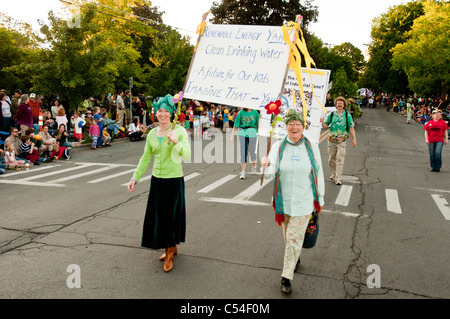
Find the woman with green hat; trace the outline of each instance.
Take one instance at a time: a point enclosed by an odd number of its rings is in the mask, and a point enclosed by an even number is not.
[[[177,110],[171,95],[167,95],[156,103],[155,108],[159,126],[151,130],[147,138],[144,153],[128,186],[129,192],[134,192],[134,188],[146,170],[153,156],[154,160],[151,183],[143,229],[143,233],[141,246],[153,249],[165,249],[165,253],[159,258],[164,262],[164,271],[168,272],[173,269],[174,257],[177,253],[177,245],[185,241],[186,227],[185,188],[181,159],[189,160],[191,156],[191,150],[188,136],[185,129],[179,126],[171,127],[171,118]]]
[[[318,145],[309,141],[303,134],[304,129],[304,120],[302,114],[293,109],[289,109],[284,121],[286,125],[288,135],[282,140],[275,143],[272,147],[268,157],[266,155],[261,161],[261,166],[266,168],[265,174],[269,177],[274,176],[273,205],[275,212],[275,220],[282,229],[285,245],[284,261],[281,284],[281,292],[288,294],[292,292],[291,283],[295,271],[298,265],[306,230],[313,211],[320,212],[324,204],[324,195],[325,191],[321,157]]]

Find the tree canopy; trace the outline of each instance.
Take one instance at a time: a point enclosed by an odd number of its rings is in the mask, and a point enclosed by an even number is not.
[[[414,0],[407,3],[391,7],[388,12],[383,14],[378,18],[374,20],[371,33],[372,41],[369,47],[370,58],[367,65],[367,70],[361,80],[360,85],[364,87],[372,87],[376,92],[398,93],[403,94],[410,93],[407,76],[403,70],[397,70],[392,67],[392,54],[391,49],[397,44],[405,42],[408,38],[407,32],[411,30],[414,20],[424,14],[422,0]]]
[[[446,3],[431,1],[424,2],[424,14],[415,20],[411,30],[407,32],[408,40],[402,43],[398,44],[392,49],[393,55],[392,63],[394,68],[404,71],[408,78],[409,86],[413,91],[423,95],[432,95],[438,93],[444,96],[448,91],[450,80],[450,3]]]
[[[129,78],[134,77],[134,90],[141,90],[156,97],[170,93],[174,94],[182,89],[184,80],[183,75],[187,72],[192,54],[194,49],[187,38],[183,37],[176,31],[161,23],[163,15],[146,0],[100,0],[95,4],[88,4],[79,0],[73,0],[80,7],[71,7],[71,19],[66,21],[49,12],[49,25],[42,24],[41,31],[44,37],[41,46],[31,53],[11,43],[17,49],[8,51],[14,58],[0,53],[0,58],[7,58],[10,63],[1,63],[3,73],[14,79],[14,83],[21,89],[47,95],[56,92],[65,99],[73,109],[81,99],[93,96],[102,97],[108,93],[114,93],[119,89],[128,89]],[[20,40],[26,45],[25,36],[19,37],[17,32],[0,29],[1,33],[8,32],[2,38]],[[16,89],[5,85],[4,87],[10,90]]]
[[[242,0],[238,1],[232,0],[223,0],[219,3],[215,1],[210,11],[215,17],[210,21],[215,24],[232,24],[255,25],[273,25],[280,26],[289,21],[294,21],[297,15],[301,14],[303,17],[303,24],[305,28],[311,23],[317,21],[318,13],[318,8],[313,5],[313,0],[306,0],[303,4],[298,0]]]

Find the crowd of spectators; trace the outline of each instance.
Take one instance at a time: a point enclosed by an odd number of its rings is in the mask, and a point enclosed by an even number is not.
[[[151,112],[151,105],[147,104],[148,98],[141,92],[132,98],[129,90],[119,90],[116,95],[105,94],[102,99],[81,99],[80,103],[74,107],[69,107],[67,101],[61,100],[55,92],[46,99],[38,93],[23,94],[20,89],[13,92],[12,96],[8,96],[5,90],[0,90],[0,174],[4,173],[6,168],[15,169],[28,169],[32,166],[63,159],[70,160],[72,148],[87,144],[94,150],[111,146],[111,141],[118,138],[128,138],[132,141],[141,141],[150,128],[157,125],[157,119]],[[179,124],[185,128],[192,138],[202,138],[209,139],[212,133],[211,128],[217,128],[225,132],[232,127],[239,108],[223,106],[195,101],[190,101],[182,104],[178,120]]]
[[[137,139],[132,134],[132,140],[142,140],[143,135],[147,132],[148,126],[142,124],[142,121],[152,124],[148,115],[145,119],[147,107],[146,99],[141,93],[131,100],[129,91],[119,91],[116,97],[108,93],[102,101],[91,98],[82,100],[75,108],[69,108],[67,102],[61,102],[55,92],[46,100],[41,95],[33,93],[23,94],[20,90],[16,90],[11,97],[7,95],[5,90],[0,90],[0,174],[5,173],[5,169],[28,169],[33,166],[51,162],[61,159],[71,160],[70,150],[89,142],[92,149],[96,150],[101,147],[109,147],[113,138],[124,138],[135,131],[142,132]],[[117,96],[122,102],[122,111],[125,116],[121,119],[117,116],[119,108],[117,104]]]
[[[361,106],[376,107],[383,107],[386,111],[400,113],[408,117],[408,108],[411,113],[411,120],[421,124],[425,124],[432,119],[432,114],[433,110],[437,109],[441,110],[443,120],[449,123],[450,117],[450,104],[441,97],[422,98],[418,97],[399,95],[377,95],[379,96],[361,98]]]

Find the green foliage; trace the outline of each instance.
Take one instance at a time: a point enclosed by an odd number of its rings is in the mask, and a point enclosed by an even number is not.
[[[331,71],[331,76],[330,81],[334,81],[338,70],[343,69],[345,73],[346,77],[349,81],[355,81],[354,67],[353,62],[351,58],[340,53],[330,50],[326,47],[324,47],[323,41],[314,35],[311,35],[307,41],[308,50],[316,65],[320,69],[326,69]]]
[[[76,21],[75,17],[79,15],[79,24],[71,24],[57,17],[49,11],[49,25],[42,25],[41,31],[44,36],[42,47],[32,46],[27,40],[27,35],[22,32],[15,32],[0,27],[0,35],[7,44],[7,50],[0,47],[0,60],[4,79],[8,77],[12,89],[19,88],[27,92],[38,92],[46,96],[56,91],[69,105],[72,110],[82,100],[92,96],[101,98],[108,93],[114,93],[119,89],[128,89],[130,76],[134,79],[134,91],[141,89],[147,94],[164,95],[168,93],[174,94],[182,89],[193,51],[193,47],[175,31],[161,24],[161,13],[155,8],[150,7],[150,2],[146,0],[99,0],[97,5],[74,0],[82,6],[79,12],[73,12],[71,21]],[[118,8],[119,12],[109,7]],[[132,12],[140,17],[132,16]],[[12,24],[11,20],[5,24]]]
[[[445,3],[432,1],[428,1],[424,3],[425,14],[415,20],[412,29],[408,33],[409,39],[405,42],[401,44],[397,44],[393,49],[393,66],[397,69],[404,70],[408,77],[410,88],[415,92],[421,95],[446,95],[450,82],[450,49],[449,45],[450,39],[450,3]]]
[[[154,97],[163,96],[170,94],[174,95],[183,89],[184,84],[188,69],[194,50],[194,48],[186,38],[181,37],[179,33],[167,26],[165,30],[160,32],[154,41],[154,49],[150,57],[151,65],[146,70],[145,81],[152,84],[147,88],[149,94]]]
[[[371,33],[372,38],[372,42],[369,47],[370,57],[367,66],[366,73],[361,77],[360,86],[365,87],[370,87],[378,92],[382,92],[409,93],[408,82],[406,74],[401,70],[396,70],[392,68],[392,54],[391,49],[397,44],[405,42],[408,38],[408,32],[411,28],[415,19],[424,14],[422,0],[414,0],[410,2],[392,7],[378,18],[374,20]]]
[[[318,12],[318,8],[313,5],[313,0],[306,0],[303,5],[300,1],[288,0],[290,1],[276,0],[243,0],[239,1],[231,0],[223,0],[219,3],[214,1],[210,12],[214,15],[211,23],[218,24],[231,24],[254,25],[271,25],[280,26],[289,21],[294,21],[297,15],[303,15],[303,23],[306,28],[310,22],[317,22]]]
[[[365,67],[366,63],[363,55],[360,49],[350,43],[346,42],[342,44],[337,46],[336,46],[331,49],[331,53],[337,54],[337,55],[350,58],[352,65],[354,76],[355,81],[357,81]]]
[[[39,51],[36,46],[37,37],[32,31],[29,25],[22,23],[17,23],[7,16],[0,13],[0,37],[2,40],[2,44],[0,47],[0,88],[5,89],[9,92],[11,92],[18,88],[31,88],[31,83],[26,73],[20,76],[7,71],[9,68],[15,65],[22,66],[29,61],[37,61],[39,57]]]
[[[336,73],[333,82],[333,86],[329,93],[330,93],[333,98],[335,98],[339,96],[343,96],[345,98],[350,98],[356,95],[358,87],[357,87],[356,83],[349,79],[348,79],[346,71],[341,67]]]

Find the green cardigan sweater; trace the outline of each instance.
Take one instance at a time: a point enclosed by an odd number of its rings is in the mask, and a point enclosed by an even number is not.
[[[161,143],[159,141],[157,137],[157,128],[151,130],[147,137],[143,155],[140,160],[137,168],[133,176],[137,183],[138,183],[141,177],[146,171],[149,165],[153,155],[155,156],[154,161],[152,175],[158,178],[176,178],[183,177],[182,163],[182,159],[186,160],[190,160],[191,156],[191,149],[188,136],[185,129],[177,125],[174,130],[175,130],[178,140],[176,145],[172,142],[168,144],[167,132]]]

